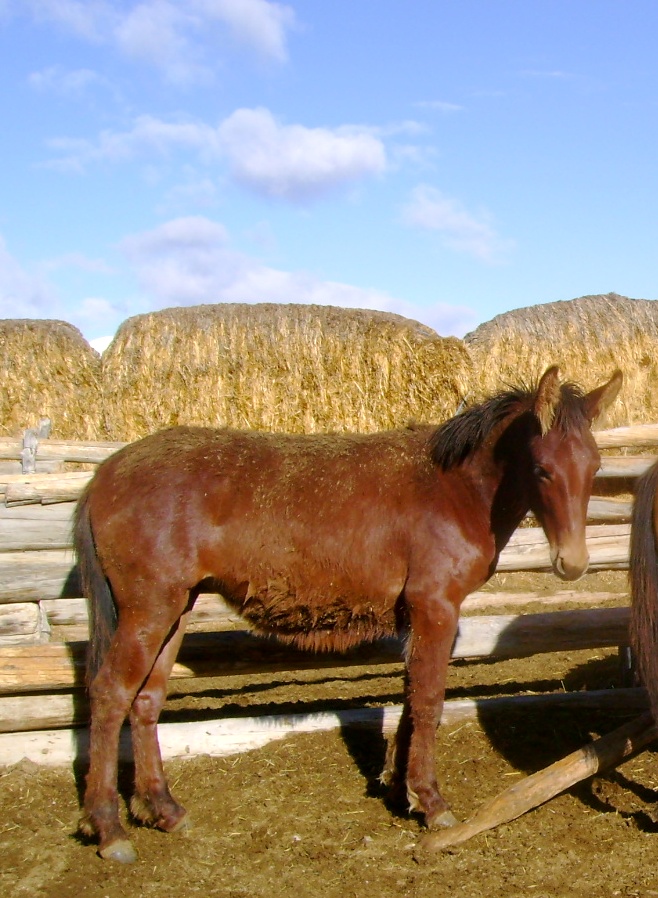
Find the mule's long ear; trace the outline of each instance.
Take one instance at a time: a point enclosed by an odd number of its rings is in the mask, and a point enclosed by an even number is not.
[[[540,424],[542,435],[546,434],[552,426],[561,397],[559,378],[559,370],[557,366],[551,366],[544,374],[540,380],[535,399],[533,410]]]
[[[585,396],[585,412],[590,422],[594,422],[615,400],[621,388],[623,381],[623,375],[621,371],[617,370],[609,381],[605,384],[595,389]]]

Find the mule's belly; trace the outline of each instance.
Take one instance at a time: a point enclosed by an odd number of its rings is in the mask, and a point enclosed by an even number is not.
[[[369,594],[365,589],[352,587],[347,582],[336,582],[330,579],[323,583],[321,579],[313,583],[301,579],[280,574],[266,577],[253,577],[236,587],[223,589],[224,598],[258,631],[276,636],[301,648],[317,650],[343,650],[359,643],[395,634],[399,628],[400,600],[403,582],[396,579],[383,588],[381,583],[374,584]]]

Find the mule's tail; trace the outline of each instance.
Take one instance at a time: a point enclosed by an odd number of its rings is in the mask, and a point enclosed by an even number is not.
[[[89,512],[90,490],[88,486],[79,500],[74,514],[73,539],[80,575],[83,593],[87,601],[89,624],[89,638],[87,658],[86,677],[87,685],[91,684],[103,661],[117,625],[117,613],[111,589],[98,557]]]
[[[630,572],[631,609],[629,632],[629,639],[642,681],[647,690],[654,718],[658,721],[658,549],[654,511],[658,481],[658,464],[654,464],[637,482],[632,518],[630,549]]]

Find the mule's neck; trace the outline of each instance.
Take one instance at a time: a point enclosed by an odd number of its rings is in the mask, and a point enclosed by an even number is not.
[[[523,411],[501,423],[465,465],[477,478],[477,488],[482,500],[489,509],[490,528],[495,540],[497,554],[504,548],[513,533],[530,509],[532,502],[533,466],[529,442],[539,433],[537,420],[531,412]]]

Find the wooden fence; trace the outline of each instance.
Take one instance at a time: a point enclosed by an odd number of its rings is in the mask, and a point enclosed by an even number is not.
[[[86,606],[80,596],[71,544],[71,523],[75,500],[97,464],[122,445],[115,443],[71,443],[46,439],[31,443],[33,474],[20,472],[25,446],[21,439],[0,438],[0,763],[10,763],[25,755],[49,763],[69,760],[85,751],[84,730],[73,729],[86,723],[88,712],[83,686],[86,639]],[[628,607],[592,608],[608,594],[561,592],[547,600],[538,595],[477,593],[466,599],[452,658],[497,658],[530,656],[535,653],[626,645]],[[236,619],[218,596],[204,595],[198,601],[172,677],[183,678],[400,663],[401,647],[397,639],[383,640],[340,655],[303,653],[236,628]],[[369,710],[338,715],[312,715],[298,718],[203,722],[198,733],[187,723],[180,738],[167,735],[182,723],[161,726],[164,756],[208,749],[221,754],[294,730],[375,720],[386,728],[395,724],[399,709]],[[605,456],[598,478],[607,484],[606,497],[594,496],[590,502],[588,536],[592,570],[624,569],[628,565],[631,501],[610,496],[610,483],[618,483],[620,493],[655,460],[652,455],[610,455]],[[550,571],[547,540],[538,528],[519,527],[501,556],[497,571]],[[597,432],[596,437],[600,449],[657,450],[658,424]],[[481,611],[542,599],[546,607],[577,598],[589,606],[582,609],[525,614],[485,614]],[[640,690],[613,690],[617,694],[589,695],[589,701],[641,706],[645,700]],[[473,712],[472,703],[459,703],[446,709],[446,717]],[[562,702],[585,701],[582,694],[561,697]],[[70,462],[93,470],[65,471]]]

